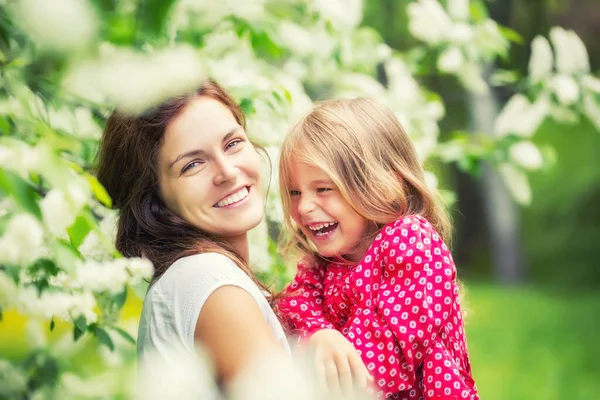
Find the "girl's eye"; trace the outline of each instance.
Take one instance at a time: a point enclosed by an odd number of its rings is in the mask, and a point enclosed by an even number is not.
[[[181,172],[182,172],[182,174],[203,163],[203,161],[196,160],[191,162],[184,167]]]
[[[226,145],[225,150],[226,151],[231,148],[236,146],[237,145],[243,141],[240,139],[234,139]]]
[[[300,191],[295,190],[291,190],[290,193],[291,196],[296,196],[300,195]]]
[[[333,189],[329,188],[318,188],[316,191],[319,193],[328,192],[326,191],[330,191]]]

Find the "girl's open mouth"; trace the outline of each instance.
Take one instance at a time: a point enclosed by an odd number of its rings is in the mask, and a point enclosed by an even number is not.
[[[317,239],[322,239],[330,237],[338,227],[339,223],[335,222],[326,223],[315,225],[309,227],[313,237]]]

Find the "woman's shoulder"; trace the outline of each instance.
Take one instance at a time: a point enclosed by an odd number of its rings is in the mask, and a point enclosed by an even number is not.
[[[149,293],[153,291],[168,292],[177,291],[181,292],[188,288],[195,291],[204,289],[208,290],[215,285],[230,283],[234,283],[239,286],[248,287],[255,286],[249,277],[228,257],[222,254],[209,252],[211,253],[201,253],[183,257],[175,261],[153,285]]]

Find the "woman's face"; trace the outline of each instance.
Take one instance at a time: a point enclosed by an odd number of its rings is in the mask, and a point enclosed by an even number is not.
[[[163,200],[169,209],[192,225],[208,233],[223,237],[234,237],[245,234],[259,223],[263,217],[263,194],[260,157],[229,109],[220,102],[205,96],[200,96],[191,101],[185,109],[167,126],[158,159],[158,177],[160,189]]]

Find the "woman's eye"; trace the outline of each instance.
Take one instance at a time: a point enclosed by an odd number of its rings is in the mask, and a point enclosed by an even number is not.
[[[237,145],[243,141],[240,139],[234,139],[226,145],[225,150],[226,151],[231,148],[236,146]]]
[[[196,160],[198,161],[193,161],[189,163],[183,168],[181,172],[184,173],[199,165],[203,163],[204,162],[200,161]]]

